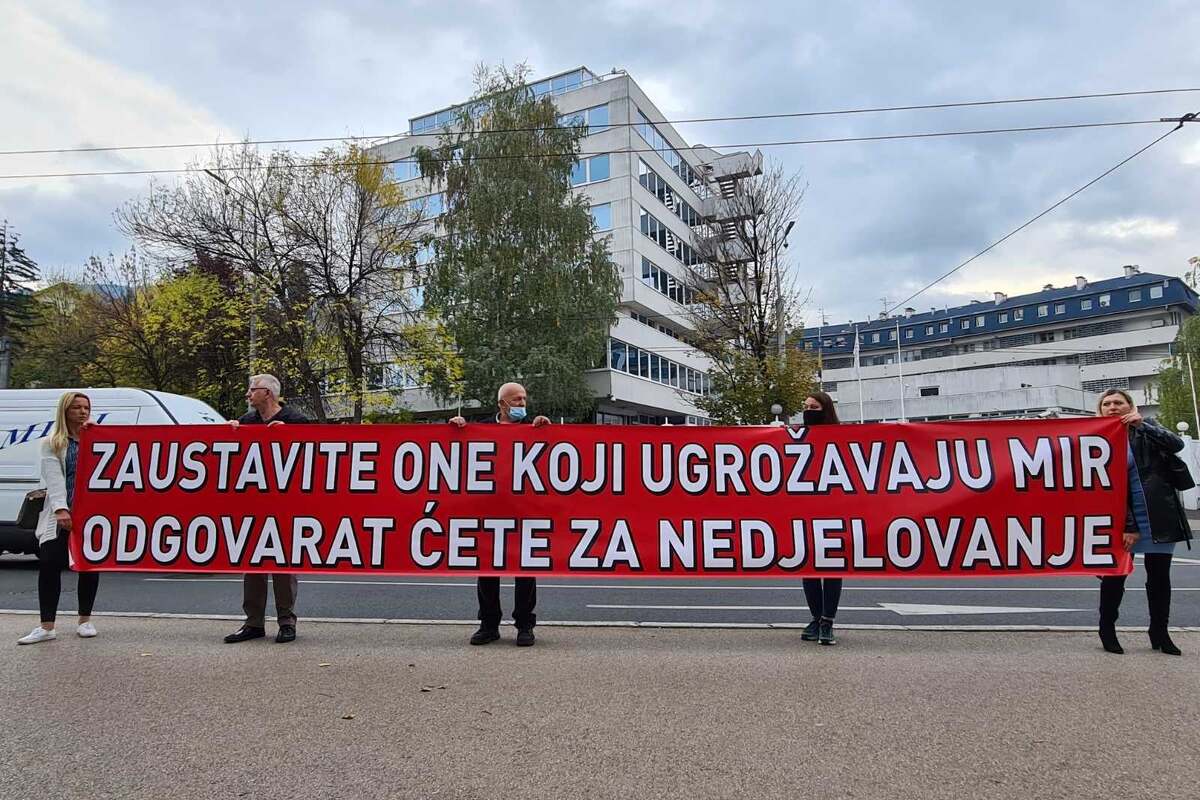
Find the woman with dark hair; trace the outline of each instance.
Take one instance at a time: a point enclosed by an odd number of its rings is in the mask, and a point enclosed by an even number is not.
[[[817,641],[822,645],[830,646],[837,643],[833,633],[833,624],[842,590],[843,580],[839,578],[803,578],[802,583],[806,601],[812,617],[811,621],[804,629],[801,636],[802,641]],[[808,394],[803,403],[803,425],[840,424],[832,398],[825,392],[815,391]]]
[[[1129,498],[1123,541],[1125,548],[1133,553],[1143,555],[1146,574],[1146,591],[1150,620],[1148,632],[1152,648],[1165,654],[1180,655],[1181,651],[1169,637],[1168,628],[1171,589],[1169,573],[1175,542],[1191,539],[1190,527],[1177,492],[1171,482],[1169,458],[1184,448],[1183,440],[1156,423],[1141,416],[1128,393],[1120,389],[1109,389],[1102,394],[1097,409],[1097,416],[1118,418],[1127,426],[1129,442],[1128,458]],[[1126,575],[1101,577],[1099,637],[1106,652],[1119,654],[1124,652],[1116,636],[1115,625],[1124,591]]]

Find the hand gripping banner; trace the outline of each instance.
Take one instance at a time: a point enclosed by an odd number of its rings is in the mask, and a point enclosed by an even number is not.
[[[797,427],[661,427],[484,425],[254,426],[96,426],[84,431],[78,464],[71,552],[76,570],[335,572],[386,575],[435,574],[665,576],[963,576],[1127,573],[1132,562],[1121,546],[1127,502],[1127,438],[1118,420],[1098,419]]]

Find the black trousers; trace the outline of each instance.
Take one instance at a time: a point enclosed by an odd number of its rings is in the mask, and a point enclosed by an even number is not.
[[[479,577],[477,581],[477,593],[479,608],[478,617],[483,626],[494,628],[498,627],[503,615],[500,600],[500,577]],[[537,621],[534,612],[536,604],[536,579],[517,577],[515,581],[515,590],[513,619],[518,628],[533,627]]]
[[[827,618],[835,619],[843,586],[843,579],[837,578],[803,578],[802,583],[807,604],[813,619]]]
[[[55,622],[61,593],[62,571],[69,567],[68,548],[68,532],[60,528],[55,538],[40,544],[38,554],[39,562],[38,591],[41,622]],[[78,576],[78,612],[80,616],[90,616],[98,590],[99,572],[80,572]]]
[[[1168,553],[1148,553],[1143,556],[1146,575],[1145,585],[1150,621],[1150,630],[1155,631],[1165,631],[1168,625],[1171,593],[1170,570],[1172,555]],[[1119,609],[1124,593],[1126,576],[1106,576],[1101,578],[1100,605],[1100,627],[1113,626],[1119,617]]]

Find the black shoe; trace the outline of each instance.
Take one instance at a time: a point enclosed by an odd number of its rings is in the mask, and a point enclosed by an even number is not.
[[[819,623],[819,632],[818,636],[819,644],[830,646],[835,645],[837,641],[833,634],[833,619],[822,619]]]
[[[286,643],[294,641],[296,638],[296,630],[295,625],[287,624],[281,624],[275,640],[278,643]]]
[[[263,638],[265,635],[265,628],[246,626],[244,625],[235,632],[224,637],[224,643],[237,643],[254,639]]]
[[[1160,651],[1164,654],[1178,656],[1182,655],[1181,651],[1173,642],[1166,631],[1152,631],[1150,633],[1151,644],[1153,650]]]
[[[481,626],[471,637],[469,641],[470,645],[486,645],[501,638],[498,628],[485,626]]]
[[[1102,625],[1099,630],[1099,635],[1103,648],[1106,652],[1123,655],[1124,651],[1117,638],[1115,631],[1115,627]]]
[[[525,627],[523,628],[519,628],[516,638],[516,645],[520,647],[527,647],[535,645],[535,638],[532,627]]]
[[[814,619],[806,625],[801,634],[801,641],[817,641],[819,637],[819,631],[820,623],[818,619]]]

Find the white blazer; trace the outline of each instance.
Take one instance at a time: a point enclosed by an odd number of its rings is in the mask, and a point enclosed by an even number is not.
[[[41,444],[41,474],[47,493],[43,509],[39,517],[36,533],[37,540],[40,544],[53,540],[57,535],[58,525],[54,515],[59,510],[69,510],[67,499],[67,492],[64,461],[51,448],[51,440],[48,436]]]

